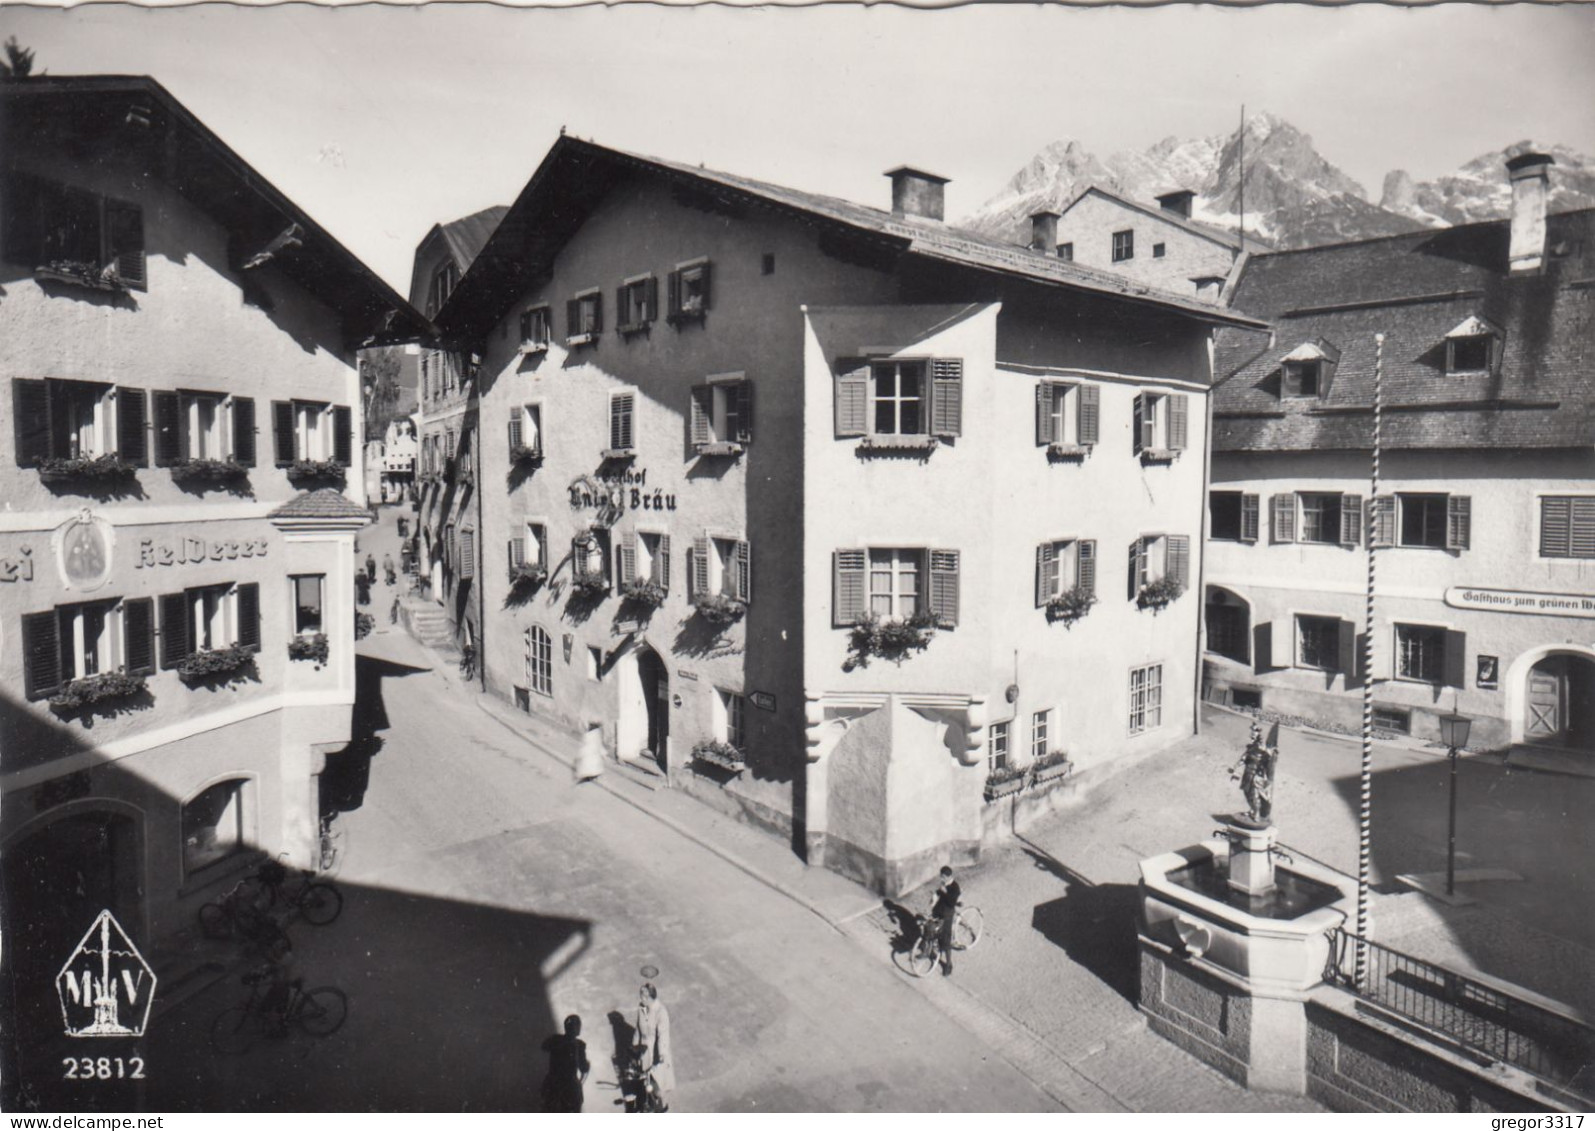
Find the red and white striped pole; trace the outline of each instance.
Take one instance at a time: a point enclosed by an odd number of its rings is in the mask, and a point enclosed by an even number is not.
[[[1373,419],[1370,492],[1365,534],[1367,566],[1362,684],[1362,748],[1360,774],[1359,830],[1354,984],[1360,986],[1365,983],[1367,968],[1367,942],[1371,934],[1370,908],[1373,730],[1373,648],[1375,636],[1375,581],[1382,414],[1382,362],[1384,334],[1376,334],[1373,394]]]

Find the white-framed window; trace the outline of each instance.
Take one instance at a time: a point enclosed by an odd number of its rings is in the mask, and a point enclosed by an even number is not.
[[[1134,230],[1123,230],[1112,233],[1111,240],[1111,260],[1115,263],[1126,261],[1132,259],[1134,255]]]
[[[1296,665],[1300,667],[1332,672],[1341,670],[1342,629],[1340,618],[1299,613],[1296,617],[1297,651]]]
[[[1595,496],[1549,495],[1539,498],[1540,533],[1539,537],[1540,557],[1551,558],[1595,559]]]
[[[1156,456],[1184,450],[1188,446],[1189,394],[1160,391],[1145,391],[1135,396],[1133,438],[1136,453],[1145,456]]]
[[[1189,586],[1190,538],[1185,535],[1143,535],[1129,546],[1129,595],[1133,600],[1152,582],[1171,579],[1183,588]]]
[[[293,575],[289,578],[293,608],[293,631],[296,636],[310,636],[324,632],[325,618],[324,605],[325,575]]]
[[[254,786],[250,779],[236,778],[212,784],[183,805],[181,815],[184,874],[188,876],[246,849],[250,840]]]
[[[297,459],[320,461],[332,459],[333,455],[331,440],[332,428],[331,406],[327,404],[296,401],[292,403],[294,448]]]
[[[1396,678],[1439,685],[1445,681],[1447,630],[1441,627],[1398,623],[1394,627],[1396,651]]]
[[[988,747],[987,754],[988,776],[1009,767],[1011,754],[1010,749],[1010,721],[991,722],[988,732]]]
[[[533,691],[545,696],[553,696],[552,681],[552,640],[548,632],[539,625],[534,625],[526,630],[524,637],[524,658],[526,683]]]
[[[225,584],[187,590],[190,601],[189,620],[193,651],[208,651],[229,647],[238,642],[237,593],[233,586]]]
[[[64,660],[69,658],[72,666],[70,671],[62,670],[67,679],[79,679],[98,674],[115,671],[121,664],[121,612],[116,602],[95,602],[60,608],[62,642],[65,647]]]
[[[1271,536],[1274,543],[1303,543],[1352,546],[1360,544],[1364,511],[1362,496],[1335,492],[1282,492],[1271,497]]]
[[[1037,761],[1049,752],[1051,737],[1051,708],[1032,713],[1031,728],[1031,761]]]
[[[611,393],[609,399],[609,451],[617,453],[627,453],[635,451],[635,421],[636,393],[630,389]]]
[[[898,359],[837,359],[834,364],[835,434],[839,437],[903,436],[927,438],[907,442],[912,446],[931,446],[928,437],[952,439],[961,436],[964,375],[962,358]]]
[[[690,567],[693,600],[720,595],[751,604],[751,547],[746,540],[705,534],[694,541]]]
[[[77,457],[99,456],[115,451],[114,402],[112,386],[78,381],[57,381],[52,384],[52,398],[61,405],[61,417],[65,422],[66,455]]]
[[[220,394],[183,392],[178,395],[183,426],[183,443],[185,458],[192,460],[225,460],[231,455],[229,440],[231,431],[232,399]]]
[[[567,343],[571,345],[582,345],[594,341],[602,331],[602,294],[596,287],[587,291],[579,293],[567,302]]]
[[[1089,383],[1054,381],[1042,381],[1037,386],[1037,444],[1091,447],[1098,442],[1100,414],[1100,387]]]
[[[552,338],[552,321],[550,307],[546,304],[540,304],[522,311],[520,319],[520,343],[522,352],[530,352],[546,349]]]
[[[939,628],[955,628],[959,620],[961,552],[949,549],[871,547],[836,550],[833,555],[833,624],[837,627],[856,624],[867,615],[900,621],[920,611],[933,615]]]
[[[541,457],[543,453],[542,405],[538,402],[521,405],[512,409],[508,429],[508,444],[511,461],[524,456]]]
[[[1161,727],[1162,688],[1162,664],[1151,664],[1130,669],[1129,685],[1129,711],[1128,728],[1131,736]]]
[[[925,381],[925,361],[876,361],[871,367],[874,420],[873,433],[880,435],[918,435],[928,432],[927,391]]]
[[[1039,607],[1077,587],[1087,594],[1094,594],[1096,585],[1096,541],[1091,539],[1065,539],[1041,543],[1037,548],[1036,603]]]
[[[146,463],[148,448],[146,438],[147,396],[144,390],[74,380],[14,378],[12,403],[17,467],[34,467],[51,458],[91,458],[115,453],[139,467]]]
[[[1299,540],[1305,543],[1317,543],[1340,544],[1342,539],[1342,495],[1338,493],[1306,492],[1297,495],[1300,509]]]
[[[746,751],[745,715],[746,707],[744,695],[717,687],[714,699],[714,726],[716,739],[729,745],[740,751]]]
[[[524,526],[519,538],[512,540],[512,564],[538,566],[545,569],[549,568],[547,545],[547,527],[543,522],[527,521]]]
[[[658,533],[638,532],[636,539],[636,577],[668,588],[669,558],[669,536]]]
[[[711,263],[705,258],[680,264],[668,275],[668,320],[673,323],[703,319],[710,306]]]
[[[21,645],[25,696],[31,700],[46,698],[72,680],[122,669],[138,675],[154,672],[155,644],[154,601],[148,597],[61,606],[21,617]]]
[[[621,332],[639,331],[645,328],[657,319],[657,279],[650,275],[629,278],[622,283],[617,292],[617,325]]]
[[[869,611],[884,620],[906,620],[921,610],[926,589],[924,577],[926,553],[923,549],[873,548],[868,551],[869,571]]]
[[[719,377],[710,377],[709,382],[691,389],[691,421],[692,443],[698,451],[711,444],[747,444],[752,440],[752,385],[741,373]]]
[[[1260,498],[1258,494],[1236,491],[1214,490],[1209,493],[1209,539],[1254,543],[1258,540],[1260,523]]]

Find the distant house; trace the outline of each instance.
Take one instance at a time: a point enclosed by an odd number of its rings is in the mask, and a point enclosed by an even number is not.
[[[1208,694],[1348,730],[1359,726],[1363,681],[1373,680],[1376,726],[1432,740],[1437,716],[1456,709],[1474,719],[1473,744],[1497,748],[1517,743],[1590,752],[1595,750],[1595,384],[1589,350],[1595,328],[1595,210],[1545,216],[1549,158],[1527,155],[1510,161],[1514,193],[1512,219],[1251,257],[1234,289],[1234,307],[1275,323],[1272,337],[1226,330],[1218,353],[1222,380],[1215,390],[1206,610]],[[1362,666],[1367,537],[1376,544],[1378,601],[1371,670]],[[1369,493],[1376,367],[1382,364],[1379,495]]]
[[[1058,255],[1086,266],[1109,270],[1157,287],[1202,297],[1215,303],[1240,251],[1241,242],[1237,234],[1191,219],[1194,193],[1186,189],[1159,195],[1157,207],[1141,204],[1094,185],[1081,192],[1057,217],[1055,238]]]

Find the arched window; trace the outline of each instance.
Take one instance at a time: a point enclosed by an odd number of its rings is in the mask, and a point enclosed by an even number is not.
[[[540,626],[533,626],[525,632],[525,680],[534,692],[547,696],[552,696],[552,641],[548,633]]]
[[[218,862],[245,848],[249,839],[253,800],[252,781],[241,778],[214,783],[183,805],[181,820],[185,876]]]

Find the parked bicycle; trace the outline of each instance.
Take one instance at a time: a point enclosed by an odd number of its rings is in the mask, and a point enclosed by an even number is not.
[[[625,1113],[654,1113],[668,1110],[664,1104],[657,1089],[644,1066],[644,1059],[648,1047],[644,1045],[633,1045],[618,1053],[614,1060]]]
[[[218,900],[202,906],[197,914],[203,936],[212,939],[240,939],[259,950],[266,958],[278,962],[291,951],[291,943],[286,933],[269,914],[270,895],[254,878],[246,878],[238,883]]]
[[[467,681],[474,680],[476,669],[476,655],[474,645],[467,643],[462,646],[461,657],[459,663],[459,671],[462,678]]]
[[[230,1055],[244,1053],[261,1038],[270,1034],[285,1035],[290,1025],[295,1025],[312,1036],[326,1036],[338,1030],[347,1019],[348,1001],[343,991],[331,986],[303,989],[301,978],[283,982],[279,971],[264,967],[242,976],[242,982],[251,989],[246,1000],[223,1011],[213,1020],[210,1032],[211,1045],[219,1052]]]
[[[924,977],[935,969],[940,959],[938,933],[930,920],[924,916],[915,916],[917,934],[908,950],[898,954],[899,965],[915,977]],[[972,950],[981,939],[983,931],[983,916],[979,909],[971,905],[962,905],[957,910],[953,930],[953,948],[957,950]]]
[[[290,884],[289,870],[279,859],[263,864],[254,877],[267,894],[267,910],[272,909],[280,905],[297,911],[310,924],[320,926],[332,923],[341,913],[343,901],[340,891],[331,882],[314,880],[315,873],[309,870],[299,870],[297,882]]]
[[[344,831],[342,826],[336,823],[337,811],[333,811],[323,815],[320,820],[317,869],[320,874],[326,877],[334,875],[341,864],[343,853]]]

